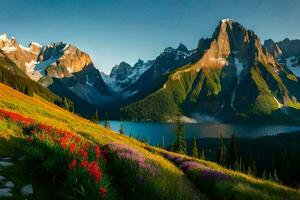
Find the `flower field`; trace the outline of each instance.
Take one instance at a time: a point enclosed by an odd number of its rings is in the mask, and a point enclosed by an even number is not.
[[[21,126],[26,134],[27,138],[26,139],[30,146],[27,150],[27,154],[34,163],[43,165],[46,174],[53,176],[57,174],[62,175],[65,183],[65,190],[69,192],[66,194],[67,198],[80,199],[86,199],[87,195],[91,199],[111,199],[108,191],[109,181],[105,175],[103,169],[108,159],[108,153],[106,149],[101,149],[99,145],[88,142],[77,135],[71,132],[53,128],[53,127],[38,123],[31,119],[16,113],[0,109],[0,119],[4,119],[9,120]]]

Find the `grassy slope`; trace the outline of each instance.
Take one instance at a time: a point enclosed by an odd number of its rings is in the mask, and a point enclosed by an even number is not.
[[[173,177],[177,177],[176,182],[172,182],[172,185],[181,185],[181,189],[187,191],[189,188],[194,188],[186,178],[182,171],[171,162],[159,155],[160,152],[165,150],[155,149],[155,152],[149,151],[145,149],[145,144],[139,142],[129,137],[117,134],[110,130],[106,129],[87,120],[70,113],[38,97],[33,98],[22,94],[12,89],[5,85],[0,84],[0,108],[5,108],[5,109],[21,113],[42,123],[51,125],[55,127],[73,131],[82,135],[84,135],[105,144],[111,142],[118,142],[125,143],[138,150],[154,162],[169,172]],[[286,194],[290,194],[290,197],[300,196],[300,192],[277,184],[262,180],[240,173],[225,169],[216,164],[200,160],[196,160],[203,163],[214,169],[225,171],[229,174],[236,177],[244,179],[245,182],[257,186],[262,191],[271,189],[275,192],[283,192]],[[17,138],[22,137],[18,132],[17,128],[4,128],[9,125],[0,124],[3,131],[0,131],[1,142],[5,141],[5,137],[9,137],[9,135]],[[0,151],[0,156],[4,156],[5,152]],[[12,148],[18,146],[12,144]],[[192,189],[189,191],[198,193]],[[245,191],[244,195],[247,195],[247,189]],[[287,197],[287,199],[294,199],[296,198],[291,198]],[[164,180],[168,182],[173,180]],[[261,200],[265,198],[257,198]],[[41,191],[41,196],[44,194]],[[239,184],[235,186],[238,188]]]
[[[198,195],[198,191],[194,190],[192,185],[185,176],[184,173],[173,164],[157,154],[152,153],[144,149],[144,144],[136,140],[129,137],[117,134],[116,133],[101,126],[95,124],[87,120],[69,112],[36,96],[35,98],[29,97],[18,92],[3,84],[0,84],[0,108],[4,108],[8,110],[18,112],[39,122],[45,124],[61,129],[68,130],[83,135],[104,145],[111,142],[124,143],[129,145],[145,155],[150,160],[157,164],[165,172],[165,176],[159,177],[163,183],[172,182],[169,188],[165,188],[165,190],[174,190],[173,192],[181,190],[181,195],[185,193],[189,196]],[[2,139],[6,135],[6,131],[2,131],[0,135]]]

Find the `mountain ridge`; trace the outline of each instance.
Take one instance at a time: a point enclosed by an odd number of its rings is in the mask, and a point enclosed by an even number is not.
[[[171,120],[178,105],[189,118],[195,113],[203,114],[229,121],[240,119],[249,120],[257,115],[272,119],[272,115],[284,117],[289,120],[296,117],[299,108],[300,90],[299,82],[300,72],[300,40],[293,40],[285,39],[279,42],[267,40],[262,44],[259,38],[252,30],[248,30],[237,22],[231,19],[221,20],[210,38],[201,38],[194,49],[189,50],[184,44],[180,43],[177,48],[167,47],[154,59],[147,61],[139,60],[132,66],[124,61],[113,67],[110,74],[101,73],[94,65],[90,56],[72,45],[64,42],[51,43],[43,46],[33,42],[29,44],[27,49],[18,43],[14,37],[10,39],[4,34],[0,36],[0,48],[5,55],[12,58],[17,57],[13,61],[30,76],[34,74],[34,79],[60,96],[69,98],[79,105],[84,105],[89,113],[80,113],[87,117],[98,109],[102,112],[116,118],[124,118],[142,120],[166,121]],[[30,71],[33,74],[27,73],[29,62],[31,66]],[[35,55],[28,58],[26,52]]]
[[[130,118],[135,118],[145,120],[153,120],[157,119],[165,121],[173,116],[178,103],[187,115],[193,111],[218,116],[234,117],[246,114],[247,118],[253,115],[270,115],[274,112],[282,112],[281,107],[294,108],[299,108],[299,104],[295,97],[299,95],[287,89],[288,82],[297,82],[298,80],[293,74],[286,71],[278,64],[272,55],[267,52],[254,32],[247,30],[238,23],[231,20],[227,19],[221,21],[212,36],[209,47],[202,49],[202,55],[198,61],[185,67],[180,68],[170,75],[167,82],[162,87],[153,94],[140,101],[135,102],[122,108],[124,115]],[[142,107],[149,108],[141,118],[139,113]],[[250,91],[243,90],[250,83]],[[267,101],[269,105],[267,107],[261,106]],[[151,105],[157,109],[152,109],[146,105]],[[158,104],[158,108],[154,106]]]

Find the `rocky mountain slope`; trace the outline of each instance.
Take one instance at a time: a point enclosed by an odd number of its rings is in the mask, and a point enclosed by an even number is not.
[[[132,66],[125,62],[124,61],[120,63],[120,64],[113,67],[110,74],[108,75],[102,72],[102,76],[105,82],[109,87],[111,91],[115,92],[119,92],[122,91],[138,80],[142,74],[146,71],[152,66],[153,62],[152,60],[145,62],[140,59]]]
[[[109,75],[102,73],[102,76],[107,85],[111,88],[112,91],[119,92],[123,93],[124,98],[131,96],[130,93],[133,93],[138,90],[137,85],[141,85],[145,80],[149,86],[151,85],[153,80],[174,69],[186,63],[190,60],[191,55],[194,55],[195,51],[193,49],[192,51],[188,50],[186,46],[181,43],[176,49],[170,47],[166,48],[160,55],[153,60],[149,60],[146,62],[140,59],[132,66],[125,62],[124,61],[117,65],[113,67]],[[144,89],[144,86],[138,89]]]
[[[280,64],[288,70],[292,72],[298,77],[300,77],[300,40],[291,40],[287,38],[283,40],[275,43],[274,41],[270,39],[265,41],[264,45],[269,53],[273,55],[277,60]]]
[[[0,48],[4,54],[18,65],[20,69],[26,73],[30,78],[37,81],[40,77],[34,70],[35,64],[37,64],[37,58],[39,53],[41,49],[41,45],[38,44],[33,42],[28,45],[28,47],[25,47],[18,43],[14,37],[10,38],[9,39],[7,35],[8,34],[4,33],[0,36]]]
[[[75,103],[75,107],[81,107],[80,114],[85,116],[89,116],[108,99],[109,91],[107,86],[104,82],[99,71],[95,67],[89,55],[83,52],[74,46],[63,42],[52,43],[45,46],[42,46],[37,43],[31,42],[27,48],[18,43],[14,37],[8,38],[6,34],[2,34],[0,37],[0,49],[3,54],[16,63],[19,68],[33,80],[48,88],[53,92],[60,96],[69,98]]]
[[[127,106],[122,109],[124,115],[131,119],[148,120],[168,120],[173,118],[179,104],[186,115],[191,115],[194,113],[199,113],[209,115],[227,120],[231,120],[237,118],[249,119],[254,116],[272,119],[270,116],[280,116],[282,121],[296,111],[300,108],[298,103],[300,86],[298,82],[298,78],[290,71],[281,66],[271,54],[267,52],[254,32],[246,29],[238,23],[229,19],[225,19],[221,21],[213,34],[211,39],[204,39],[200,40],[197,50],[197,59],[190,62],[183,66],[167,74],[164,80],[160,81],[156,81],[156,89],[153,93],[142,99]]]

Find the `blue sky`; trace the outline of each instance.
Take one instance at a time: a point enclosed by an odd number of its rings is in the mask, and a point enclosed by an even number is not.
[[[155,58],[167,46],[177,47],[180,42],[184,43],[188,48],[195,48],[199,39],[203,37],[210,37],[221,18],[231,18],[239,22],[247,28],[255,31],[261,39],[273,38],[276,42],[288,37],[292,39],[300,38],[300,0],[294,0],[94,0],[2,0],[1,4],[0,21],[0,32],[6,32],[10,36],[15,36],[20,43],[25,44],[34,41],[44,44],[51,42],[64,41],[74,44],[82,50],[90,54],[96,66],[102,71],[109,72],[112,66],[124,60],[132,65],[140,58],[145,60]]]

